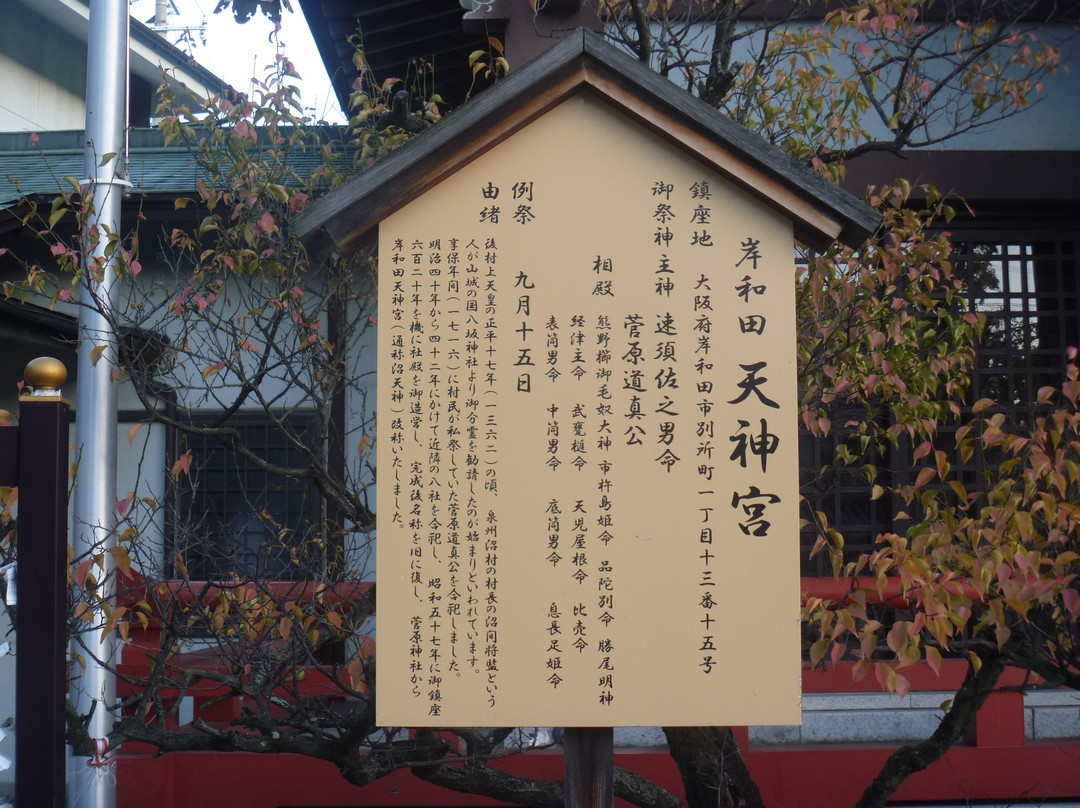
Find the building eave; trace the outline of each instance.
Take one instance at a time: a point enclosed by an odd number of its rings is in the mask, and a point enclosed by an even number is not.
[[[483,93],[349,183],[313,203],[293,224],[302,238],[313,240],[322,232],[345,251],[354,250],[380,221],[577,92],[590,92],[794,221],[796,238],[817,249],[838,239],[852,244],[871,236],[881,219],[874,210],[701,101],[688,94],[590,31],[580,31]]]
[[[161,82],[163,69],[169,71],[172,80],[180,82],[203,98],[226,90],[229,86],[219,77],[137,20],[130,19],[130,38],[131,72],[155,85]],[[88,35],[89,0],[19,0],[34,12],[85,43]]]

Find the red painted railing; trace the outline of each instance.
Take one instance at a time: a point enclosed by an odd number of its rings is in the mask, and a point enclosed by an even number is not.
[[[297,756],[268,756],[240,753],[180,753],[155,757],[150,749],[127,745],[119,762],[118,808],[182,808],[203,804],[228,805],[232,808],[277,808],[281,806],[478,806],[501,804],[490,800],[453,793],[428,785],[404,771],[360,789],[347,784],[328,763]],[[1026,740],[1024,699],[1018,690],[992,693],[977,718],[970,737],[925,771],[908,778],[894,797],[899,802],[963,803],[976,800],[1024,800],[1032,803],[1080,798],[1080,738],[1045,743]],[[897,744],[814,744],[751,746],[746,728],[736,731],[750,767],[770,808],[831,808],[852,805]],[[681,786],[675,765],[662,749],[616,750],[616,765],[630,769],[681,795]],[[803,671],[803,693],[875,693],[881,690],[873,676],[853,683],[851,664],[840,664],[823,671]],[[944,660],[939,677],[923,664],[904,669],[913,693],[954,691],[963,679],[967,664],[958,660]],[[239,700],[221,698],[223,691],[211,682],[190,691],[195,716],[224,725],[239,714]],[[556,781],[562,777],[562,755],[551,750],[512,757],[498,764],[512,773]],[[122,673],[135,676],[148,671],[146,655],[156,644],[155,629],[135,634],[125,650]],[[803,579],[805,593],[838,601],[850,591],[850,583],[823,579]],[[215,649],[181,656],[176,664],[202,667],[216,665]],[[875,602],[897,602],[900,585],[891,583],[879,599],[874,581],[867,580],[864,587]],[[999,684],[1008,687],[1024,682],[1022,671],[1008,670]],[[312,676],[312,693],[331,694],[333,684]],[[333,594],[337,602],[364,594],[363,588]],[[747,664],[767,664],[767,660],[750,660]]]

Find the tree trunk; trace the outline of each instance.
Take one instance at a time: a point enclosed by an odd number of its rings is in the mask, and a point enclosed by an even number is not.
[[[747,767],[730,728],[724,727],[702,727],[698,728],[664,728],[671,754],[678,766],[685,788],[688,808],[764,808],[762,796]]]
[[[890,756],[874,780],[861,797],[855,808],[883,808],[902,782],[910,775],[924,769],[942,757],[956,743],[962,739],[967,728],[993,689],[1006,664],[1004,657],[996,652],[991,655],[980,657],[983,663],[977,673],[970,663],[964,681],[954,697],[952,705],[933,734],[921,743],[902,747]]]

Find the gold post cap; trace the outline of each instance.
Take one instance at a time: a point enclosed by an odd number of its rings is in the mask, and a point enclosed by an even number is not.
[[[58,396],[61,388],[67,378],[67,369],[61,361],[52,357],[43,356],[30,361],[24,369],[24,377],[26,381],[33,389],[31,396]]]

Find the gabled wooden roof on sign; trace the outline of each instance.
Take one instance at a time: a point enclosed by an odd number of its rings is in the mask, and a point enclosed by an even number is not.
[[[576,92],[590,92],[794,221],[795,237],[819,250],[837,239],[853,243],[869,237],[879,222],[878,214],[850,194],[813,173],[810,169],[684,91],[594,33],[583,30],[569,36],[541,56],[483,93],[375,165],[372,169],[313,203],[293,221],[295,230],[308,242],[327,235],[344,251],[356,250],[381,221]]]

